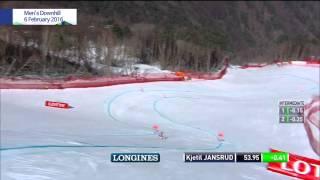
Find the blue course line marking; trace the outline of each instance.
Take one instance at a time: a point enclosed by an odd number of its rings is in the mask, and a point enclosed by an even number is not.
[[[169,121],[174,124],[186,127],[203,132],[210,135],[216,136],[215,134],[209,131],[199,128],[186,125],[182,123],[179,123],[166,116],[162,113],[160,112],[156,106],[159,101],[160,100],[156,100],[153,104],[153,111],[155,111],[159,116],[168,121]],[[118,98],[124,95],[126,95],[130,93],[136,93],[139,91],[135,90],[130,90],[132,91],[126,91],[119,94],[113,97],[107,104],[108,105],[107,107],[109,116],[112,117],[113,120],[119,121],[119,119],[118,119],[112,115],[111,107],[113,102]],[[180,92],[178,93],[185,92],[191,93],[195,93],[197,92],[189,91],[170,90],[150,90],[145,92],[166,92],[175,93]],[[186,98],[193,99],[192,97],[170,97],[173,98]],[[222,146],[222,142],[215,147],[219,148]],[[148,131],[152,132],[151,130]]]
[[[171,97],[163,99],[159,99],[155,101],[154,101],[153,105],[153,109],[159,116],[168,121],[174,124],[185,127],[195,130],[200,131],[209,135],[213,137],[216,137],[217,134],[210,130],[203,129],[198,127],[195,127],[178,122],[171,118],[166,115],[160,111],[158,109],[158,103],[164,100],[172,98],[178,98],[189,99],[193,99],[195,98],[185,97]],[[219,148],[226,143],[231,145],[233,144],[224,140],[225,143],[224,143],[220,142],[219,143],[216,147],[216,149],[220,149]]]
[[[106,110],[108,111],[106,112],[111,119],[118,122],[126,124],[129,126],[130,126],[130,124],[126,122],[121,121],[112,114],[112,106],[114,102],[115,101],[122,96],[129,95],[127,94],[133,93],[137,93],[140,91],[138,90],[128,90],[130,91],[125,91],[114,96],[108,101],[107,99],[104,104]],[[171,90],[150,90],[146,92],[172,92],[170,93],[179,92],[184,92],[195,93],[191,91],[187,91]],[[152,130],[144,130],[146,135],[149,134],[149,135],[154,133],[153,132]]]
[[[137,92],[137,90],[128,90],[130,91],[125,91],[116,95],[111,98],[111,100],[109,100],[107,104],[107,108],[106,107],[106,103],[107,99],[104,103],[104,110],[107,109],[107,114],[108,114],[111,119],[115,121],[129,125],[130,125],[129,123],[121,121],[112,114],[111,108],[114,101],[120,97],[124,95],[126,95],[133,92]],[[150,130],[143,130],[147,132],[139,134],[137,135],[141,136],[148,135],[153,135],[153,132]],[[137,134],[135,133],[128,133],[128,137],[130,134],[135,135]]]
[[[125,91],[115,96],[112,96],[114,97],[110,100],[109,101],[107,105],[107,107],[108,115],[115,121],[119,121],[117,118],[112,115],[111,108],[112,103],[117,99],[122,96],[127,94],[134,91],[132,91],[132,90],[130,91]],[[136,92],[135,90],[134,92]]]
[[[125,91],[115,96],[110,100],[109,100],[107,104],[105,101],[105,109],[107,109],[107,113],[109,117],[110,117],[115,121],[116,121],[127,124],[127,125],[131,125],[129,123],[121,121],[112,114],[112,106],[115,100],[116,100],[120,97],[126,95],[128,95],[130,93],[137,93],[140,91],[136,90],[132,90],[128,91]],[[150,90],[145,92],[162,92],[173,93],[180,92],[178,93],[184,92],[193,93],[197,93],[192,91],[187,91],[171,90]],[[152,132],[154,131],[148,130],[147,130],[148,132]]]
[[[213,135],[214,135],[213,133],[208,130],[205,130],[200,128],[187,125],[183,123],[178,122],[167,116],[165,114],[158,110],[158,106],[157,108],[158,103],[166,99],[159,99],[155,101],[154,100],[153,106],[153,110],[161,117],[166,120],[171,122],[171,123],[175,124],[189,128],[197,130],[208,133],[208,134]],[[165,98],[168,99],[178,98],[182,98],[186,99],[186,97],[168,97],[170,98]],[[192,98],[187,98],[190,99]]]

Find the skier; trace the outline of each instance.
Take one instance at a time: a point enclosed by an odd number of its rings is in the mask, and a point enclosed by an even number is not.
[[[159,132],[159,137],[162,139],[167,139],[168,137],[164,135],[164,132],[162,131]]]
[[[162,131],[160,131],[160,127],[156,124],[152,126],[152,128],[154,132],[154,134],[158,135],[161,139],[167,139],[168,137],[164,135],[164,132]]]

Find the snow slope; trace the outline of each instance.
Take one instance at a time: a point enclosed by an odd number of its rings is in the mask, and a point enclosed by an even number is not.
[[[96,88],[53,90],[1,90],[1,179],[46,180],[57,179],[61,180],[78,179],[146,179],[162,180],[167,179],[177,180],[198,179],[289,179],[288,177],[270,172],[266,170],[266,164],[254,163],[184,163],[182,158],[183,152],[200,151],[243,151],[264,152],[272,148],[290,152],[313,158],[318,158],[310,146],[304,128],[302,124],[278,124],[278,103],[282,100],[299,100],[310,101],[312,95],[319,95],[319,68],[292,66],[278,67],[274,65],[258,69],[248,69],[230,68],[224,79],[211,81],[207,80],[199,80],[180,82],[160,82],[122,85]],[[148,164],[138,163],[110,163],[110,156],[111,152],[159,152],[161,156],[161,162]],[[68,102],[73,108],[68,110],[43,107],[45,100]],[[152,124],[158,124],[169,138],[163,141],[152,133]],[[216,136],[219,131],[224,131],[226,141],[221,143],[216,140]]]

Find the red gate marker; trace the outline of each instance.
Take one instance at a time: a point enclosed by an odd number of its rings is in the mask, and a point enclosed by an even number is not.
[[[53,107],[58,108],[67,109],[72,108],[68,103],[56,102],[49,101],[45,101],[45,106],[49,107]]]
[[[160,125],[154,124],[152,127],[152,129],[158,131],[160,127],[158,126]]]
[[[217,137],[218,139],[218,141],[224,141],[224,133],[223,132],[219,132]]]
[[[305,157],[289,153],[289,162],[285,163],[269,163],[267,169],[271,171],[275,172],[289,176],[294,177],[301,179],[308,180],[318,180],[320,177],[320,161],[318,160]],[[279,152],[279,151],[271,149],[272,152]]]

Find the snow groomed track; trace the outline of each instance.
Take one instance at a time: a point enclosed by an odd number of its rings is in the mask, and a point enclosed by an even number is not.
[[[314,67],[294,66],[287,66],[279,67],[275,65],[260,68],[240,69],[231,67],[222,79],[213,81],[197,80],[181,82],[158,82],[134,84],[95,88],[54,90],[1,90],[1,179],[126,179],[130,178],[139,179],[285,179],[288,177],[268,172],[263,164],[183,164],[182,153],[186,151],[266,151],[270,148],[280,149],[313,158],[317,158],[309,144],[307,135],[302,124],[285,125],[278,122],[278,103],[282,100],[303,100],[308,103],[312,96],[319,94],[319,69]],[[111,152],[160,152],[162,161],[158,164],[111,164],[109,157]],[[62,101],[70,103],[74,108],[65,110],[44,107],[44,100]],[[169,138],[164,141],[154,135],[151,128],[153,124],[158,124],[164,131]],[[225,133],[226,142],[220,143],[216,138],[216,134],[221,131]]]

